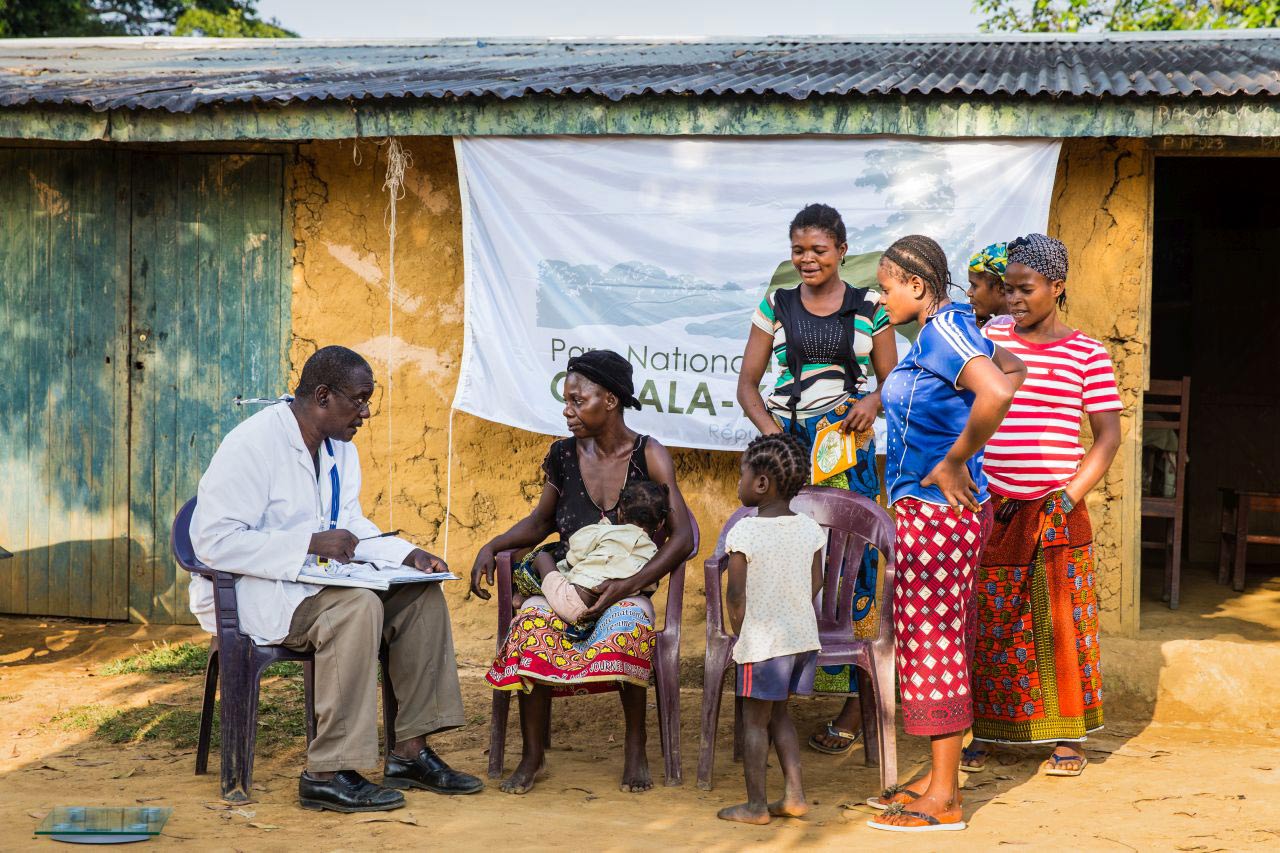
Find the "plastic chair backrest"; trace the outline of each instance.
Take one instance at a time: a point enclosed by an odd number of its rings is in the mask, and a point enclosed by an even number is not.
[[[864,553],[868,544],[879,550],[884,559],[884,579],[880,596],[878,643],[891,637],[891,599],[895,570],[893,551],[895,534],[893,522],[884,509],[868,498],[845,490],[810,486],[803,489],[791,503],[792,509],[814,518],[828,533],[821,603],[816,605],[819,628],[824,644],[854,642],[852,615],[856,573],[860,570]],[[715,551],[707,561],[707,565],[714,566],[722,573],[726,569],[725,542],[729,531],[743,518],[756,515],[755,508],[740,507],[725,523],[718,538]],[[724,632],[722,594],[719,583],[713,584],[709,573],[706,585],[708,632]],[[850,583],[840,584],[848,568]]]
[[[195,555],[190,535],[190,523],[198,500],[193,497],[182,506],[175,517],[171,531],[171,547],[174,557],[181,567],[189,571],[211,577],[212,570],[200,562]]]
[[[884,557],[882,592],[880,596],[878,640],[885,640],[892,634],[891,602],[895,571],[894,556],[895,531],[893,522],[885,510],[867,497],[842,489],[809,486],[803,489],[791,503],[793,510],[807,514],[828,531],[821,602],[817,605],[819,630],[824,646],[834,642],[850,643],[855,641],[852,617],[855,583],[867,546],[875,547]]]

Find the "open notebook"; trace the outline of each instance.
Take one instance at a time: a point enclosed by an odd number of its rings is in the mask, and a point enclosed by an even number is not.
[[[330,561],[323,565],[311,562],[305,565],[297,577],[298,582],[332,586],[356,587],[385,590],[396,584],[456,580],[457,576],[451,572],[425,573],[407,566],[381,562],[338,563]]]

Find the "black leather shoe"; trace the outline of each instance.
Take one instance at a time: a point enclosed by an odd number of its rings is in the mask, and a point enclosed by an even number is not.
[[[313,810],[328,810],[347,813],[397,810],[405,805],[404,795],[399,792],[371,782],[352,769],[336,772],[334,778],[326,781],[313,778],[304,772],[299,780],[299,801],[302,808]]]
[[[424,746],[414,759],[406,759],[392,753],[387,758],[384,770],[384,785],[393,788],[418,788],[442,794],[475,794],[484,788],[484,782],[476,776],[454,770],[428,746]]]

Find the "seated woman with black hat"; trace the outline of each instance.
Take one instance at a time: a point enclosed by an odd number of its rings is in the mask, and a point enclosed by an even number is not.
[[[517,592],[528,595],[513,619],[508,637],[486,677],[495,689],[518,690],[523,743],[521,763],[500,788],[509,793],[526,793],[544,764],[545,734],[552,696],[620,690],[626,725],[625,756],[621,788],[634,793],[652,788],[645,747],[646,692],[652,670],[654,611],[647,593],[688,556],[693,544],[692,530],[669,452],[657,441],[628,429],[623,419],[623,407],[637,408],[630,362],[613,351],[595,350],[570,359],[564,386],[564,414],[571,437],[553,443],[542,465],[545,476],[543,491],[531,514],[481,548],[472,567],[471,590],[481,599],[491,598],[480,582],[494,584],[495,554],[506,549],[531,549],[516,568]],[[535,586],[521,590],[517,579],[528,576],[539,553],[548,552],[559,561],[565,557],[570,537],[581,528],[604,521],[618,523],[617,510],[623,488],[641,481],[652,481],[668,489],[667,538],[642,570],[628,577],[606,580],[593,590],[599,596],[582,618],[596,621],[588,636],[576,641],[565,635],[567,627]],[[553,532],[559,540],[534,548]]]

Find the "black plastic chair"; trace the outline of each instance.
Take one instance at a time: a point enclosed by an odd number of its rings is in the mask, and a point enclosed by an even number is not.
[[[257,731],[257,716],[260,680],[266,668],[279,661],[298,661],[303,665],[307,739],[308,745],[315,735],[314,696],[314,656],[275,645],[258,645],[239,628],[234,574],[216,571],[201,563],[195,556],[189,529],[196,502],[195,497],[182,506],[175,518],[171,532],[171,549],[181,568],[209,579],[214,585],[216,632],[211,639],[200,720],[195,773],[201,775],[207,772],[215,696],[220,691],[221,788],[223,800],[240,803],[249,802]],[[387,673],[387,649],[384,643],[380,651],[386,748],[389,753],[394,740],[396,703]]]

